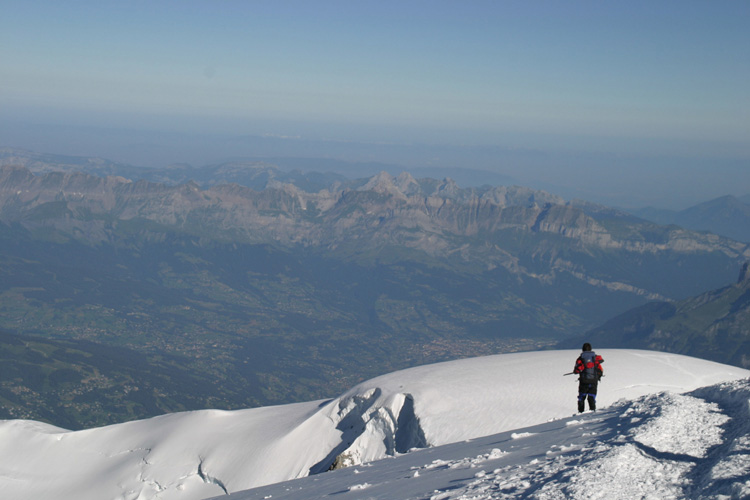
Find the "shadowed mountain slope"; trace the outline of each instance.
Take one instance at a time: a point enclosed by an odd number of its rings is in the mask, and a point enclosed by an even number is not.
[[[583,341],[589,341],[601,348],[622,347],[651,349],[684,354],[750,368],[750,275],[746,262],[736,284],[673,303],[665,302],[652,302],[621,314],[573,341],[561,344],[572,347]]]

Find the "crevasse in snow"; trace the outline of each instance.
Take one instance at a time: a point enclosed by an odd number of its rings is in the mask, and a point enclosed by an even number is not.
[[[350,466],[384,457],[407,452],[411,449],[426,447],[427,443],[414,410],[414,399],[411,394],[395,393],[381,398],[383,392],[378,387],[364,393],[346,397],[340,400],[337,405],[330,405],[331,419],[341,433],[340,444],[322,461],[311,468],[310,473],[315,474],[327,470]]]

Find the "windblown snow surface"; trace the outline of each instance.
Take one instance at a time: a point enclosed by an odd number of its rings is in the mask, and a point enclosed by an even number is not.
[[[750,371],[679,355],[633,350],[602,350],[606,375],[600,386],[599,411],[575,416],[577,380],[563,374],[571,370],[578,351],[553,351],[497,355],[412,368],[366,381],[333,400],[227,412],[211,410],[172,414],[145,420],[74,432],[31,421],[0,421],[0,490],[2,498],[23,499],[96,500],[200,499],[217,496],[244,499],[378,498],[385,499],[608,498],[750,498]],[[325,472],[335,462],[348,468]]]

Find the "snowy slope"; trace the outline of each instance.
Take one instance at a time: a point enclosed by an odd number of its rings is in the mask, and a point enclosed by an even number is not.
[[[413,447],[437,446],[535,425],[559,425],[548,421],[570,416],[575,407],[576,380],[561,374],[571,371],[577,351],[552,351],[498,355],[418,367],[371,379],[333,400],[229,412],[212,410],[181,413],[74,433],[32,421],[0,421],[0,488],[4,498],[25,499],[200,499],[291,479],[326,470],[338,455],[355,464],[403,452]],[[664,390],[680,393],[720,382],[749,377],[747,370],[682,356],[643,351],[613,350],[602,352],[606,376],[600,387],[600,407]],[[600,412],[595,418],[616,418],[616,413]]]
[[[588,413],[527,428],[423,450],[354,467],[232,494],[227,500],[307,500],[329,498],[352,500],[474,500],[497,499],[581,500],[690,499],[738,500],[750,498],[750,382],[746,379],[707,387],[686,394],[664,393],[621,402],[596,413]]]

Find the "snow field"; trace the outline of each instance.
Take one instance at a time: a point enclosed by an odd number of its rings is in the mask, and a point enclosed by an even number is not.
[[[212,410],[180,413],[95,429],[74,432],[31,421],[0,421],[0,488],[3,498],[77,500],[194,500],[241,491],[236,498],[316,498],[346,491],[346,498],[421,499],[437,496],[448,498],[507,498],[517,494],[532,498],[584,498],[585,484],[598,484],[614,498],[625,498],[621,490],[668,496],[693,491],[747,492],[748,397],[731,383],[715,397],[713,387],[692,395],[680,395],[695,388],[746,378],[750,371],[682,356],[645,351],[604,350],[605,374],[598,400],[601,411],[570,417],[576,406],[576,380],[561,375],[571,370],[578,351],[552,351],[508,354],[454,361],[404,370],[366,381],[334,400],[227,412]],[[335,463],[351,467],[319,475]],[[637,398],[667,390],[668,394],[650,399]],[[736,422],[739,414],[745,415],[744,425]],[[300,477],[300,482],[274,484]],[[645,473],[653,484],[644,484]]]

